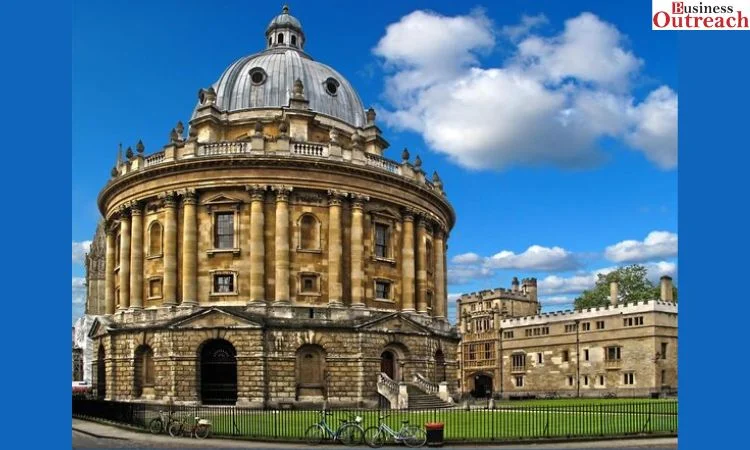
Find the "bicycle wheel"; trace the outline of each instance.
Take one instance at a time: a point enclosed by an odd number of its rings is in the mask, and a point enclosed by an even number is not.
[[[365,441],[370,447],[374,448],[378,448],[383,446],[385,438],[379,427],[374,426],[367,428],[364,432],[364,437]]]
[[[183,429],[182,423],[176,422],[172,422],[174,423],[171,423],[168,429],[170,436],[174,437],[181,436],[182,432],[182,427]]]
[[[209,436],[210,430],[210,426],[208,425],[198,425],[195,430],[195,437],[198,439],[204,439]]]
[[[163,423],[161,419],[159,418],[153,418],[149,423],[149,431],[153,434],[159,434],[162,432],[163,428]]]
[[[409,447],[419,447],[423,446],[426,442],[426,432],[422,429],[415,426],[411,426],[404,429],[402,433],[403,442]]]
[[[308,427],[304,434],[305,438],[305,442],[309,445],[316,445],[321,443],[325,436],[325,431],[321,425],[315,424]]]
[[[358,425],[349,423],[351,424],[345,424],[337,431],[336,438],[339,442],[345,445],[350,446],[357,445],[361,444],[364,438],[364,432],[362,428]]]

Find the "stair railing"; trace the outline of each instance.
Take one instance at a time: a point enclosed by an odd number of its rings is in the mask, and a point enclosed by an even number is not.
[[[434,395],[438,393],[439,389],[439,385],[432,382],[419,373],[416,373],[413,378],[413,383],[419,388],[423,391],[429,394]]]

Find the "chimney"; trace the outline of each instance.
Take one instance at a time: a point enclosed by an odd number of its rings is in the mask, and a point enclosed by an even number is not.
[[[618,303],[619,292],[618,285],[617,281],[613,281],[611,282],[610,283],[610,304],[615,307]]]
[[[517,277],[513,277],[511,285],[512,289],[511,288],[512,292],[518,292],[519,290],[519,281]]]
[[[673,302],[673,290],[672,279],[669,275],[665,275],[660,278],[661,292],[661,300],[668,302]]]

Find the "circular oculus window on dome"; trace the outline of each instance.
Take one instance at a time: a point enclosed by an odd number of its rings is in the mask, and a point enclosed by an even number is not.
[[[259,67],[251,69],[249,73],[251,81],[253,85],[260,85],[264,83],[267,79],[267,75],[265,71]]]
[[[340,84],[336,79],[332,78],[328,78],[324,83],[325,89],[328,94],[333,96],[337,95],[338,87],[339,89]]]

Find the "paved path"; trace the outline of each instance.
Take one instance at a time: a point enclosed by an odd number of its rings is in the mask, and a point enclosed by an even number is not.
[[[242,440],[214,439],[199,440],[191,438],[175,438],[165,435],[155,435],[73,418],[72,429],[73,448],[81,449],[90,448],[165,448],[215,449],[220,448],[269,448],[278,449],[307,447],[303,444],[272,443]],[[641,449],[645,448],[660,449],[677,449],[677,438],[650,438],[644,439],[615,440],[592,442],[573,442],[544,444],[480,445],[486,449],[598,449]],[[480,446],[475,444],[461,446],[455,445],[443,447],[445,449],[463,449]],[[342,450],[342,445],[334,446],[319,446],[315,449],[331,449]]]

